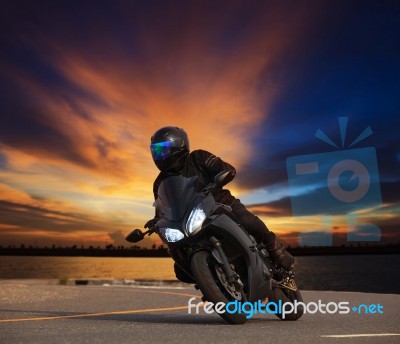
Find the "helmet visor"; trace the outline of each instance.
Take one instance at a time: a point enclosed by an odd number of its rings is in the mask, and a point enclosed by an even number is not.
[[[166,142],[162,142],[151,144],[151,146],[150,146],[153,158],[156,161],[163,160],[167,158],[173,154],[177,149],[177,148],[181,146],[175,141],[164,141]]]

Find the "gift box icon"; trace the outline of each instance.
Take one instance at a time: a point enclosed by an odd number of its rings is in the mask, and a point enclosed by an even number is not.
[[[330,152],[289,157],[286,161],[293,216],[320,216],[322,226],[319,230],[308,233],[300,233],[299,238],[299,244],[311,246],[332,246],[332,216],[339,214],[346,215],[348,227],[347,241],[380,241],[380,229],[373,224],[357,224],[357,217],[354,212],[358,210],[378,206],[382,204],[376,151],[374,147],[360,148],[349,148],[373,133],[369,126],[359,137],[350,144],[348,148]],[[347,118],[340,117],[339,121],[342,140],[342,148],[344,148]],[[339,148],[330,138],[319,129],[315,136],[335,147]]]

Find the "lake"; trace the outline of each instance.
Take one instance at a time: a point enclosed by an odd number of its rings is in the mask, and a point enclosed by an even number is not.
[[[98,257],[52,257],[30,256],[0,256],[0,279],[83,279],[87,278],[122,279],[139,279],[168,280],[175,279],[173,268],[173,262],[171,258],[136,258]],[[302,256],[296,257],[298,263],[296,269],[297,281],[300,288],[306,290],[322,290],[355,291],[400,294],[400,277],[399,273],[400,255],[396,254],[385,254],[383,255],[368,255]]]

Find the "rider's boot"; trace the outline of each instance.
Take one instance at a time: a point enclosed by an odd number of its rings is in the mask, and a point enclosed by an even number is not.
[[[292,270],[295,266],[296,262],[295,258],[289,253],[281,243],[277,240],[276,235],[271,232],[273,235],[269,241],[265,245],[269,253],[281,267],[288,271]]]

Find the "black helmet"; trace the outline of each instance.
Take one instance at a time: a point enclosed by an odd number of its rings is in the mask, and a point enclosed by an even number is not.
[[[173,170],[178,169],[184,156],[189,153],[189,141],[186,132],[181,128],[171,126],[167,126],[156,131],[151,138],[151,144],[150,146],[153,159],[157,167],[162,171]]]

